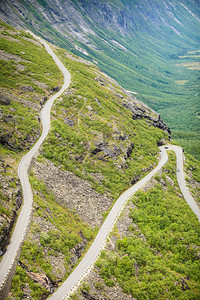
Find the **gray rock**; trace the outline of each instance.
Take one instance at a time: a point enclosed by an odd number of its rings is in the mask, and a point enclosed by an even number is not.
[[[101,105],[97,97],[95,97],[95,100],[100,107]]]
[[[9,105],[11,103],[11,99],[7,96],[2,94],[0,94],[0,104],[3,105]]]
[[[3,121],[6,123],[16,123],[16,119],[11,115],[5,115]]]
[[[128,146],[127,153],[127,157],[128,159],[131,155],[134,148],[134,144],[132,142],[129,148]]]
[[[166,144],[166,142],[165,138],[161,139],[157,142],[158,147],[159,146],[163,146],[162,145]]]
[[[48,98],[45,96],[41,98],[43,99],[40,100],[40,104],[43,105],[44,105]]]
[[[103,152],[105,154],[102,156],[97,158],[100,159],[104,160],[106,157],[109,158],[117,159],[117,157],[121,154],[121,150],[117,145],[113,145],[112,149],[108,144],[109,143],[104,143],[100,142],[102,143],[96,143],[96,148],[90,152],[94,155],[95,155],[99,153],[99,152]]]
[[[160,115],[152,110],[144,104],[133,97],[132,96],[132,100],[130,97],[130,100],[126,100],[121,104],[128,109],[133,113],[132,117],[134,120],[139,119],[147,119],[152,125],[161,129],[168,133],[170,139],[171,135],[171,131],[167,125],[165,123],[160,117]]]
[[[22,89],[20,90],[27,92],[34,92],[35,90],[30,86],[23,86],[19,88]]]
[[[65,119],[65,123],[69,125],[70,126],[74,126],[75,124],[75,122],[74,121],[69,119],[69,118],[66,117]]]
[[[60,86],[57,86],[53,88],[52,91],[54,92],[58,92],[60,90]]]

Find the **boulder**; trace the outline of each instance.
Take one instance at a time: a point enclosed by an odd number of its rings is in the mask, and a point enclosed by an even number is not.
[[[31,272],[27,272],[27,273],[30,277],[32,279],[41,286],[47,290],[51,293],[54,292],[54,288],[51,282],[48,277],[44,274],[42,274]]]
[[[27,92],[34,92],[35,90],[30,86],[23,86],[19,88],[22,89],[20,90]]]
[[[4,122],[7,123],[16,123],[16,119],[11,115],[5,115],[3,119]]]
[[[159,146],[161,146],[166,144],[166,142],[165,138],[161,139],[157,142],[158,147]]]
[[[131,155],[134,148],[134,145],[135,144],[131,143],[130,147],[127,148],[127,157],[128,159]]]
[[[52,91],[54,92],[58,92],[60,90],[60,86],[57,86],[53,88]]]
[[[46,97],[48,96],[46,96],[42,97],[42,99],[40,100],[40,104],[43,105],[44,105],[48,98]]]
[[[0,94],[0,104],[3,105],[9,105],[11,103],[11,99],[7,96],[2,94]]]
[[[69,125],[70,126],[74,126],[75,124],[76,123],[72,120],[66,117],[65,119],[65,123]]]

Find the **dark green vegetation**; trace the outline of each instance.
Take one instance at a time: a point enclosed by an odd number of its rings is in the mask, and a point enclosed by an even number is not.
[[[170,162],[165,166],[161,175],[155,175],[156,182],[147,192],[141,191],[137,192],[132,200],[136,207],[130,211],[130,217],[134,223],[129,228],[129,235],[117,241],[115,250],[111,251],[103,251],[100,258],[97,263],[99,273],[107,286],[114,286],[116,281],[122,288],[124,293],[130,294],[137,299],[199,299],[200,293],[200,272],[199,255],[200,243],[199,236],[200,230],[200,226],[198,221],[180,193],[176,180],[176,174],[175,155],[170,154]]]
[[[39,112],[40,114],[41,104],[45,102],[46,97],[53,93],[53,88],[61,84],[63,79],[59,70],[42,45],[35,41],[30,35],[25,32],[19,31],[1,21],[0,24],[0,34],[1,38],[0,43],[0,70],[1,74],[0,79],[0,168],[0,189],[0,195],[1,201],[0,206],[1,224],[0,228],[1,254],[5,251],[5,248],[9,240],[9,236],[16,218],[17,214],[22,202],[22,198],[20,184],[17,178],[17,164],[22,154],[30,148],[38,138],[40,133]]]
[[[200,41],[199,37],[200,25],[200,10],[199,1],[193,0],[170,1],[166,0],[155,1],[151,0],[122,0],[92,1],[77,0],[70,4],[68,0],[60,1],[60,5],[56,6],[52,0],[37,0],[38,4],[23,0],[19,5],[24,14],[18,11],[17,5],[15,6],[17,19],[10,18],[11,23],[19,23],[65,48],[91,61],[95,60],[104,72],[117,80],[124,88],[138,93],[139,99],[161,114],[164,119],[172,130],[173,136],[189,153],[199,159],[199,133],[200,129],[199,110],[200,97],[199,92],[199,59]],[[5,4],[2,10],[9,17]],[[14,4],[7,0],[7,5],[12,7]],[[48,18],[45,18],[41,11],[45,11]],[[24,15],[29,17],[24,19]]]
[[[186,181],[190,191],[194,198],[197,202],[200,202],[200,165],[199,161],[195,160],[194,157],[191,156],[186,154],[185,167],[186,177]]]

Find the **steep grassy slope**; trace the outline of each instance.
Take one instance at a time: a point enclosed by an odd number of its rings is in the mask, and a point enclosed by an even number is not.
[[[169,130],[158,114],[130,95],[113,80],[99,70],[96,66],[55,47],[54,49],[72,74],[72,83],[70,87],[55,104],[52,113],[52,127],[49,135],[41,150],[39,157],[33,164],[30,179],[34,192],[34,207],[32,224],[26,240],[23,246],[15,276],[13,280],[12,295],[19,298],[44,299],[66,278],[87,248],[113,203],[123,191],[154,167],[157,163],[159,151],[157,145],[162,139],[168,139]],[[5,64],[10,64],[10,59],[14,59],[13,66],[18,76],[15,82],[15,72],[4,72],[5,76],[2,85],[2,94],[12,101],[1,106],[5,115],[9,109],[10,113],[9,119],[15,118],[18,122],[8,122],[9,127],[2,116],[2,128],[10,132],[12,143],[2,135],[1,155],[4,168],[11,158],[16,163],[7,167],[2,177],[2,220],[2,233],[5,237],[6,220],[10,217],[6,209],[10,211],[16,204],[15,194],[8,198],[15,183],[16,171],[17,163],[22,155],[37,138],[32,130],[32,141],[24,145],[21,141],[29,130],[29,126],[24,126],[22,122],[25,118],[24,107],[29,111],[29,119],[37,119],[38,133],[40,128],[37,116],[40,110],[39,102],[44,102],[51,91],[52,87],[63,82],[59,72],[41,45],[28,35],[2,24],[2,58]],[[24,130],[20,132],[18,125],[23,125]],[[32,105],[36,105],[37,110],[32,110]],[[19,67],[19,60],[21,65],[27,68]],[[7,227],[7,233],[12,228]]]
[[[26,299],[46,299],[69,274],[87,249],[115,200],[123,191],[142,177],[157,164],[159,151],[157,145],[163,139],[168,140],[169,130],[158,114],[130,95],[114,81],[92,64],[55,46],[54,50],[72,74],[72,85],[56,102],[52,111],[52,127],[49,135],[32,167],[30,178],[34,193],[34,206],[32,223],[21,253],[9,298]],[[167,296],[193,296],[199,289],[196,278],[196,273],[192,271],[199,245],[196,235],[199,225],[182,198],[175,179],[174,162],[166,167],[164,175],[156,177],[155,191],[147,193],[153,216],[149,212],[148,207],[139,208],[139,204],[144,205],[144,193],[140,193],[134,198],[140,212],[133,211],[131,217],[138,225],[140,234],[135,234],[134,225],[130,229],[135,236],[119,241],[113,257],[107,253],[103,253],[98,265],[101,275],[105,282],[95,284],[96,293],[104,292],[110,286],[111,300],[113,295],[112,286],[121,284],[121,268],[128,268],[134,263],[136,277],[140,276],[142,286],[130,280],[128,271],[123,279],[127,287],[132,286],[124,291],[141,298],[148,294],[152,299],[161,293],[154,281],[160,280],[161,274],[166,277],[163,285],[168,289]],[[4,168],[1,205],[2,209],[1,220],[3,227],[10,216],[7,211],[15,207],[16,197],[13,193],[13,185],[15,185],[17,163],[22,155],[37,138],[31,130],[32,140],[23,145],[20,138],[26,135],[30,124],[21,133],[17,125],[25,119],[24,107],[28,107],[29,119],[39,115],[40,107],[35,104],[46,101],[44,97],[52,93],[52,87],[62,84],[62,77],[43,47],[29,35],[2,24],[2,57],[9,66],[11,58],[18,76],[15,82],[15,73],[6,72],[2,86],[3,99],[10,103],[2,104],[2,128],[9,131],[11,142],[2,135],[4,142],[1,147],[2,168]],[[194,186],[198,178],[199,164],[190,156],[187,161],[188,181],[195,193]],[[168,266],[166,262],[167,238],[173,246],[170,250]],[[4,121],[9,108],[10,119],[15,118],[19,123]],[[152,265],[146,264],[144,269],[144,257],[147,253]],[[159,210],[152,199],[151,193],[159,200]],[[90,288],[86,285],[82,287],[86,297]],[[148,232],[146,224],[149,218],[153,221]],[[155,235],[155,224],[159,225],[160,235]],[[116,274],[112,274],[110,267],[111,261],[115,267]],[[180,229],[174,222],[175,214],[179,219]],[[141,242],[140,235],[145,236],[150,242]],[[185,256],[172,254],[181,249]],[[183,261],[188,254],[190,265]],[[134,243],[135,252],[129,256]],[[20,65],[28,66],[26,70],[18,65],[20,60]],[[151,282],[151,290],[147,286],[147,282]],[[167,213],[167,218],[163,218],[163,213]],[[184,208],[184,221],[181,213]],[[117,256],[119,264],[114,263]],[[146,208],[149,213],[142,213]],[[22,60],[25,54],[27,61]],[[186,293],[181,290],[183,285]],[[38,132],[40,128],[37,120]],[[167,205],[163,209],[163,202]],[[8,161],[12,161],[8,167]],[[181,198],[181,204],[177,201]],[[7,122],[10,127],[6,127]]]
[[[200,226],[197,219],[183,198],[178,187],[176,179],[176,174],[175,155],[171,153],[169,162],[163,169],[143,190],[136,193],[132,200],[127,206],[124,213],[119,219],[107,245],[96,264],[95,270],[90,274],[81,287],[78,294],[72,299],[85,299],[107,297],[111,299],[140,299],[199,299],[200,294],[199,275],[199,257],[200,241],[199,236]],[[193,161],[194,169],[199,170],[199,163]],[[195,185],[199,185],[199,178],[196,177]],[[191,168],[189,157],[188,159],[188,169]]]
[[[1,63],[0,96],[0,149],[1,187],[0,196],[1,200],[0,207],[0,216],[1,224],[0,226],[1,256],[9,240],[9,236],[15,221],[22,202],[21,188],[17,174],[17,164],[22,156],[34,143],[39,136],[40,132],[39,114],[42,106],[50,94],[54,93],[52,90],[62,83],[62,76],[59,70],[54,64],[52,58],[46,53],[45,49],[28,34],[24,32],[16,30],[1,21],[0,26],[1,45],[0,56]]]
[[[173,136],[192,154],[199,158],[199,132],[200,128],[199,117],[199,56],[200,42],[199,38],[200,22],[200,11],[199,2],[183,0],[179,1],[163,0],[159,1],[140,0],[130,1],[126,0],[94,1],[77,0],[72,2],[67,1],[60,1],[58,6],[53,0],[37,1],[12,1],[2,1],[1,10],[1,17],[13,24],[25,26],[67,49],[91,61],[94,60],[104,72],[116,79],[126,89],[139,93],[138,98],[160,113],[173,131]]]
[[[64,50],[59,50],[58,53],[62,58],[72,75],[72,84],[70,90],[56,105],[53,114],[56,120],[52,122],[52,130],[43,148],[43,153],[46,158],[50,159],[55,163],[61,163],[67,170],[72,171],[79,176],[87,179],[93,183],[94,187],[98,187],[102,193],[107,190],[111,191],[114,198],[118,197],[122,190],[134,180],[134,174],[142,175],[151,164],[156,161],[154,157],[158,151],[157,146],[158,141],[166,134],[155,127],[163,128],[159,123],[159,116],[127,93],[108,77],[102,73],[92,64],[82,64],[81,61],[72,60],[65,54]],[[95,178],[96,173],[102,174],[104,178],[99,186],[98,182]]]

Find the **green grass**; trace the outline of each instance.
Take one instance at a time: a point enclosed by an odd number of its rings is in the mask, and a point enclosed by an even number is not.
[[[144,176],[158,162],[158,151],[157,142],[163,137],[167,138],[167,134],[155,127],[147,120],[133,120],[131,112],[121,105],[124,100],[117,97],[116,92],[123,93],[119,86],[112,85],[107,78],[103,87],[96,80],[97,74],[103,74],[93,65],[87,65],[67,58],[63,49],[59,49],[57,53],[72,75],[72,83],[70,87],[70,95],[63,95],[54,105],[51,131],[42,148],[39,160],[47,158],[63,169],[72,172],[79,177],[90,182],[93,188],[101,194],[106,194],[112,198],[114,202],[124,190],[130,186],[133,179]],[[163,192],[159,184],[169,176],[175,181],[175,168],[174,162],[167,165],[165,169],[166,176],[157,176],[157,186],[147,193],[138,193],[133,202],[139,207],[131,213],[131,218],[137,222],[149,240],[145,245],[136,239],[125,239],[117,245],[121,252],[108,259],[109,263],[103,264],[101,275],[105,280],[106,285],[112,287],[115,283],[112,276],[116,276],[124,291],[143,299],[149,282],[152,282],[149,299],[162,295],[156,281],[161,285],[165,284],[174,297],[181,295],[178,271],[183,277],[186,271],[191,278],[190,282],[191,290],[187,290],[186,296],[191,296],[198,287],[196,280],[196,273],[191,271],[190,265],[184,262],[186,247],[184,243],[180,246],[173,243],[183,234],[185,240],[189,231],[192,244],[197,242],[196,233],[191,230],[191,222],[196,229],[198,224],[183,202],[179,203],[180,199],[178,195],[179,191],[176,186],[169,186],[167,191]],[[82,222],[76,214],[58,204],[52,193],[48,191],[44,183],[36,178],[32,172],[30,178],[31,184],[35,192],[34,201],[35,205],[34,218],[51,223],[50,230],[43,230],[36,222],[32,223],[30,231],[22,249],[20,259],[32,272],[45,274],[55,283],[56,277],[49,257],[63,255],[66,272],[62,280],[66,278],[71,271],[70,259],[72,247],[83,240],[80,235],[81,230],[89,245],[96,232]],[[23,40],[22,35],[18,38],[20,46],[15,48],[11,41],[5,39],[3,48],[10,53],[24,56],[31,63],[22,63],[27,67],[21,74],[21,83],[13,79],[17,67],[15,63],[8,63],[7,81],[4,79],[1,86],[5,88],[9,81],[9,89],[13,88],[15,96],[19,91],[20,84],[29,84],[36,89],[32,82],[32,78],[36,79],[47,84],[47,90],[61,82],[58,71],[54,71],[51,61],[43,48],[29,52],[31,46],[27,47],[25,55],[21,53],[21,44],[29,42]],[[15,126],[17,131],[12,133],[17,142],[24,139],[25,134],[32,134],[30,128],[40,129],[33,110],[29,107],[21,107],[17,101],[10,105],[3,107],[4,113],[9,114],[11,110],[16,122],[5,128],[11,130]],[[47,291],[33,281],[21,266],[18,266],[12,285],[12,294],[20,299],[24,296],[23,288],[27,282],[32,291],[31,298],[36,299],[47,296]],[[141,267],[140,281],[144,284],[142,288],[134,280],[134,290],[130,288],[129,274],[134,277],[131,259]],[[160,250],[163,256],[169,250],[168,239],[176,256],[169,254],[169,266],[170,270],[166,270],[166,260],[161,260],[151,248]],[[103,142],[113,156],[102,151],[94,154],[98,142]],[[195,250],[188,250],[189,261],[195,270],[196,266],[193,260]],[[6,158],[16,154],[5,147],[1,149]],[[177,231],[177,237],[173,240],[168,231],[168,225],[173,232]],[[177,215],[179,227],[178,230],[174,220],[169,215],[173,213]],[[36,66],[36,60],[40,54],[41,72]],[[127,148],[134,144],[132,153],[127,157]],[[152,269],[145,260],[146,253],[153,265]],[[22,96],[26,99],[35,101],[31,94]],[[66,119],[73,121],[73,126],[69,126]],[[39,235],[37,242],[33,240],[33,235]],[[183,261],[183,266],[177,266],[177,261]],[[37,89],[37,95],[42,95],[43,91]],[[186,230],[183,222],[182,212],[186,222]],[[100,181],[96,179],[96,175],[102,175]],[[103,253],[103,260],[107,259],[107,254]],[[167,276],[163,284],[160,278]],[[133,245],[136,249],[135,254],[129,254],[133,252]],[[154,235],[157,229],[161,235]],[[175,280],[179,282],[177,286],[173,285]],[[158,267],[159,272],[153,276]],[[6,75],[6,64],[3,68]],[[124,140],[119,136],[127,136]],[[147,228],[150,220],[151,226]],[[148,273],[150,269],[152,278]],[[180,252],[178,259],[176,254]]]
[[[130,217],[139,230],[139,233],[132,224],[129,228],[131,235],[118,240],[116,249],[112,251],[102,251],[100,259],[97,262],[99,273],[107,286],[115,285],[115,279],[125,293],[129,294],[138,299],[198,299],[200,294],[199,277],[199,268],[198,253],[200,245],[199,234],[200,229],[198,220],[180,194],[175,177],[176,171],[175,156],[170,153],[170,161],[163,170],[162,176],[165,180],[166,187],[163,191],[163,187],[157,177],[157,183],[146,192],[141,191],[137,192],[133,198],[133,202],[137,207],[130,211]],[[172,186],[165,176],[170,176],[174,183]],[[139,237],[141,233],[145,236],[146,241]]]
[[[0,31],[2,34],[0,42],[0,48],[3,54],[1,56],[0,70],[1,74],[0,83],[1,92],[6,95],[13,101],[8,105],[0,104],[1,120],[0,133],[1,137],[0,154],[1,175],[9,189],[6,189],[2,183],[0,194],[1,198],[0,205],[1,226],[0,231],[0,238],[6,238],[2,236],[3,230],[6,226],[8,228],[12,218],[16,218],[19,208],[16,200],[20,192],[20,188],[17,177],[17,165],[20,159],[25,153],[35,142],[40,135],[41,127],[39,120],[39,115],[41,107],[40,101],[43,97],[53,93],[52,88],[62,84],[63,80],[63,76],[51,57],[46,51],[43,46],[38,43],[31,35],[25,32],[16,30],[12,27],[1,21],[0,22]],[[24,85],[33,88],[33,91],[29,91],[23,90]]]
[[[0,49],[10,54],[16,55],[23,60],[18,62],[26,68],[22,71],[17,72],[16,62],[12,61],[1,61],[1,70],[2,74],[0,84],[3,87],[8,88],[12,87],[15,88],[19,87],[23,85],[30,85],[39,93],[44,93],[44,91],[35,84],[33,83],[32,79],[35,79],[43,83],[47,84],[48,88],[49,89],[53,88],[58,82],[58,78],[62,78],[61,72],[55,64],[52,58],[47,53],[44,47],[40,47],[32,43],[33,37],[29,36],[30,41],[24,40],[22,35],[16,34],[15,38],[17,41],[8,40],[6,37],[1,39],[0,44]]]
[[[23,1],[23,5],[30,12],[30,16],[40,26],[31,29],[29,23],[24,19],[26,26],[41,36],[45,36],[53,42],[90,61],[95,60],[103,71],[115,79],[125,88],[138,93],[137,97],[159,113],[172,130],[174,138],[191,154],[199,160],[199,138],[188,141],[186,136],[191,132],[198,134],[200,128],[199,117],[199,69],[189,69],[185,63],[199,63],[199,57],[194,53],[190,52],[200,50],[199,35],[199,22],[185,7],[176,1],[153,3],[149,7],[144,1],[135,1],[113,0],[108,2],[110,8],[99,18],[102,12],[102,6],[86,1],[83,11],[81,1],[77,0],[72,3],[95,33],[95,35],[87,33],[87,37],[90,43],[86,44],[75,37],[73,41],[76,45],[87,51],[88,56],[76,50],[71,40],[65,38],[43,17],[34,4]],[[122,19],[118,24],[126,33],[119,32],[108,11],[112,11],[112,15],[123,15],[126,20],[126,27]],[[199,8],[196,2],[182,1],[198,18],[200,14]],[[42,0],[38,2],[42,9],[50,10],[48,1]],[[119,48],[113,40],[122,45],[126,50]],[[177,135],[181,130],[183,134],[181,140]],[[166,13],[166,5],[168,5],[171,14]],[[93,48],[90,44],[95,45],[100,51]],[[162,22],[159,16],[163,16],[165,22]]]
[[[57,278],[53,272],[53,267],[51,264],[50,257],[57,257],[64,255],[63,261],[66,271],[65,275],[63,279],[67,277],[71,270],[70,258],[72,255],[70,251],[76,244],[82,241],[80,234],[80,231],[89,242],[94,237],[94,231],[87,225],[82,222],[76,214],[71,212],[57,203],[55,198],[52,193],[48,191],[44,183],[40,181],[32,174],[30,177],[30,181],[33,188],[38,193],[34,197],[35,208],[33,215],[34,220],[41,218],[45,225],[48,221],[51,224],[52,228],[47,231],[42,230],[37,222],[38,221],[32,222],[29,234],[23,245],[19,261],[27,266],[30,272],[41,274],[42,273],[46,275],[54,284],[57,283]],[[21,300],[24,295],[23,289],[19,289],[19,286],[24,287],[27,282],[31,290],[32,290],[31,295],[34,299],[39,299],[47,295],[47,291],[29,277],[27,272],[23,269],[22,265],[18,266],[14,277],[13,278],[11,291],[13,295]],[[33,234],[39,234],[40,238],[36,241],[33,240]]]
[[[136,174],[143,176],[147,168],[157,163],[158,148],[157,147],[157,141],[167,135],[161,130],[150,125],[144,120],[132,120],[132,113],[121,105],[117,99],[114,92],[110,92],[107,86],[101,87],[96,81],[96,67],[92,66],[86,66],[82,63],[70,60],[64,55],[64,50],[59,50],[58,53],[69,70],[72,75],[72,81],[71,90],[74,92],[69,96],[63,96],[61,101],[57,102],[54,108],[53,114],[55,119],[52,123],[52,129],[46,141],[43,146],[42,153],[44,157],[51,160],[57,165],[61,165],[67,170],[73,172],[81,178],[87,178],[92,184],[99,193],[110,192],[115,200],[122,192],[130,186],[132,180]],[[118,147],[118,155],[115,160],[110,155],[105,156],[105,153],[101,152],[96,155],[91,153],[96,147],[95,143],[99,141],[99,137],[107,146],[112,151]],[[115,137],[116,126],[118,131],[126,135],[128,140],[121,141]],[[126,155],[125,149],[130,147],[131,143],[135,145],[130,158],[124,159]],[[92,175],[90,174],[101,173],[105,179],[99,184]],[[65,120],[66,117],[74,121],[74,126],[66,125]],[[92,108],[92,115],[89,113],[88,106]],[[77,157],[82,157],[82,161],[78,160]],[[122,166],[124,160],[124,167],[119,167],[120,163]],[[118,92],[119,86],[114,89]],[[100,105],[96,102],[95,98],[97,98]]]

